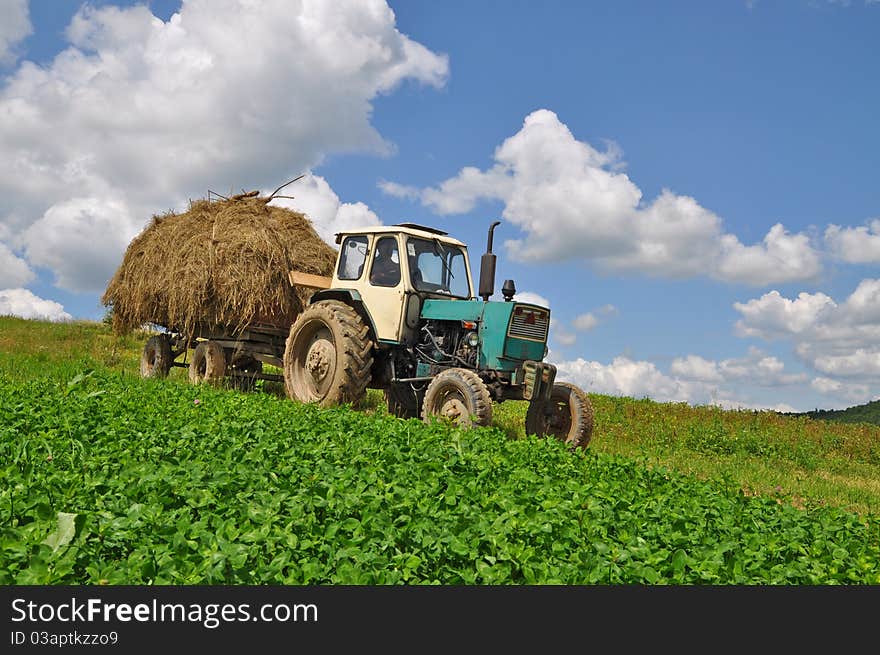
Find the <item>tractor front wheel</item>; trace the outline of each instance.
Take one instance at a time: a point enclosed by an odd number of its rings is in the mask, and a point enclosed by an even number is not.
[[[204,341],[198,343],[194,351],[189,367],[189,379],[192,384],[206,383],[215,385],[220,383],[226,375],[226,355],[222,346],[215,341]]]
[[[338,301],[320,301],[306,308],[298,317],[292,326],[287,341],[283,360],[285,385],[288,396],[301,402],[313,402],[325,407],[347,403],[356,404],[364,398],[373,362],[372,345],[368,328],[354,309]]]
[[[459,368],[451,368],[440,372],[430,383],[425,392],[422,411],[423,420],[428,423],[433,416],[445,418],[462,427],[482,426],[489,425],[492,419],[492,402],[489,390],[477,374],[471,370]]]
[[[550,396],[546,402],[538,400],[530,402],[526,417],[526,432],[541,437],[550,435],[574,447],[586,448],[591,439],[593,428],[593,410],[588,395],[575,385],[566,383],[554,383]]]

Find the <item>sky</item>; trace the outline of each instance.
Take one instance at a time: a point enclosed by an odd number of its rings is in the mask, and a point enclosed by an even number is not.
[[[496,230],[497,282],[514,279],[520,300],[547,304],[552,312],[549,360],[557,365],[560,377],[595,393],[730,407],[792,411],[853,406],[880,397],[880,82],[880,1],[779,0],[671,1],[390,1],[201,0],[134,2],[59,0],[0,0],[0,314],[67,320],[102,318],[101,295],[130,241],[157,212],[185,210],[188,202],[212,191],[270,190],[301,174],[306,176],[284,190],[295,199],[278,201],[306,213],[324,238],[354,226],[414,222],[437,227],[468,243],[475,275],[491,221],[502,221]]]

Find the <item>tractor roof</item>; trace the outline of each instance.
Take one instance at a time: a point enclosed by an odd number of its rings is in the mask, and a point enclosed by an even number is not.
[[[336,233],[336,243],[340,243],[345,236],[361,234],[396,234],[401,233],[428,239],[437,239],[443,242],[465,247],[467,245],[458,240],[448,236],[446,232],[435,228],[423,226],[412,223],[402,223],[397,225],[381,226],[373,226],[347,230]]]

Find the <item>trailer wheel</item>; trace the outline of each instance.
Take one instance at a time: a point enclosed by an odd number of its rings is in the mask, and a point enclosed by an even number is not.
[[[189,379],[191,383],[196,384],[204,383],[217,384],[226,376],[226,356],[222,346],[212,341],[204,341],[197,344],[191,360],[189,368]]]
[[[170,341],[166,335],[155,335],[148,339],[143,349],[140,361],[140,370],[141,376],[145,378],[158,377],[166,377],[168,374],[172,365],[173,358]]]
[[[492,401],[488,388],[475,372],[460,368],[451,368],[440,372],[430,383],[426,389],[422,411],[423,420],[428,423],[432,417],[445,417],[461,427],[484,426],[490,424],[492,419]]]
[[[256,383],[257,376],[262,373],[262,362],[248,355],[239,355],[232,358],[230,374],[230,383],[233,388],[243,391],[253,391]]]
[[[405,383],[391,385],[384,390],[384,394],[388,412],[397,417],[406,419],[411,418],[417,418],[421,416],[422,407],[425,394],[424,390],[414,390],[410,384]]]
[[[593,428],[593,411],[591,403],[586,393],[576,386],[568,383],[554,383],[549,400],[545,401],[534,401],[529,404],[526,416],[526,432],[541,437],[550,435],[574,447],[586,448],[591,440]]]
[[[369,329],[354,309],[338,301],[320,301],[306,308],[298,317],[292,326],[287,341],[283,360],[285,385],[288,396],[301,402],[312,402],[324,407],[348,403],[357,404],[363,399],[371,375],[373,345],[369,335]]]

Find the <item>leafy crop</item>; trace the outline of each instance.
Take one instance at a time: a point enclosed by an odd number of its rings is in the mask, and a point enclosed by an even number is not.
[[[732,482],[706,482],[594,450],[572,453],[555,440],[513,439],[499,429],[462,430],[340,408],[324,410],[263,394],[244,394],[165,381],[143,380],[98,368],[61,379],[0,377],[0,584],[519,584],[552,583],[795,584],[880,584],[880,520],[830,508],[799,510],[766,497],[748,497]]]

